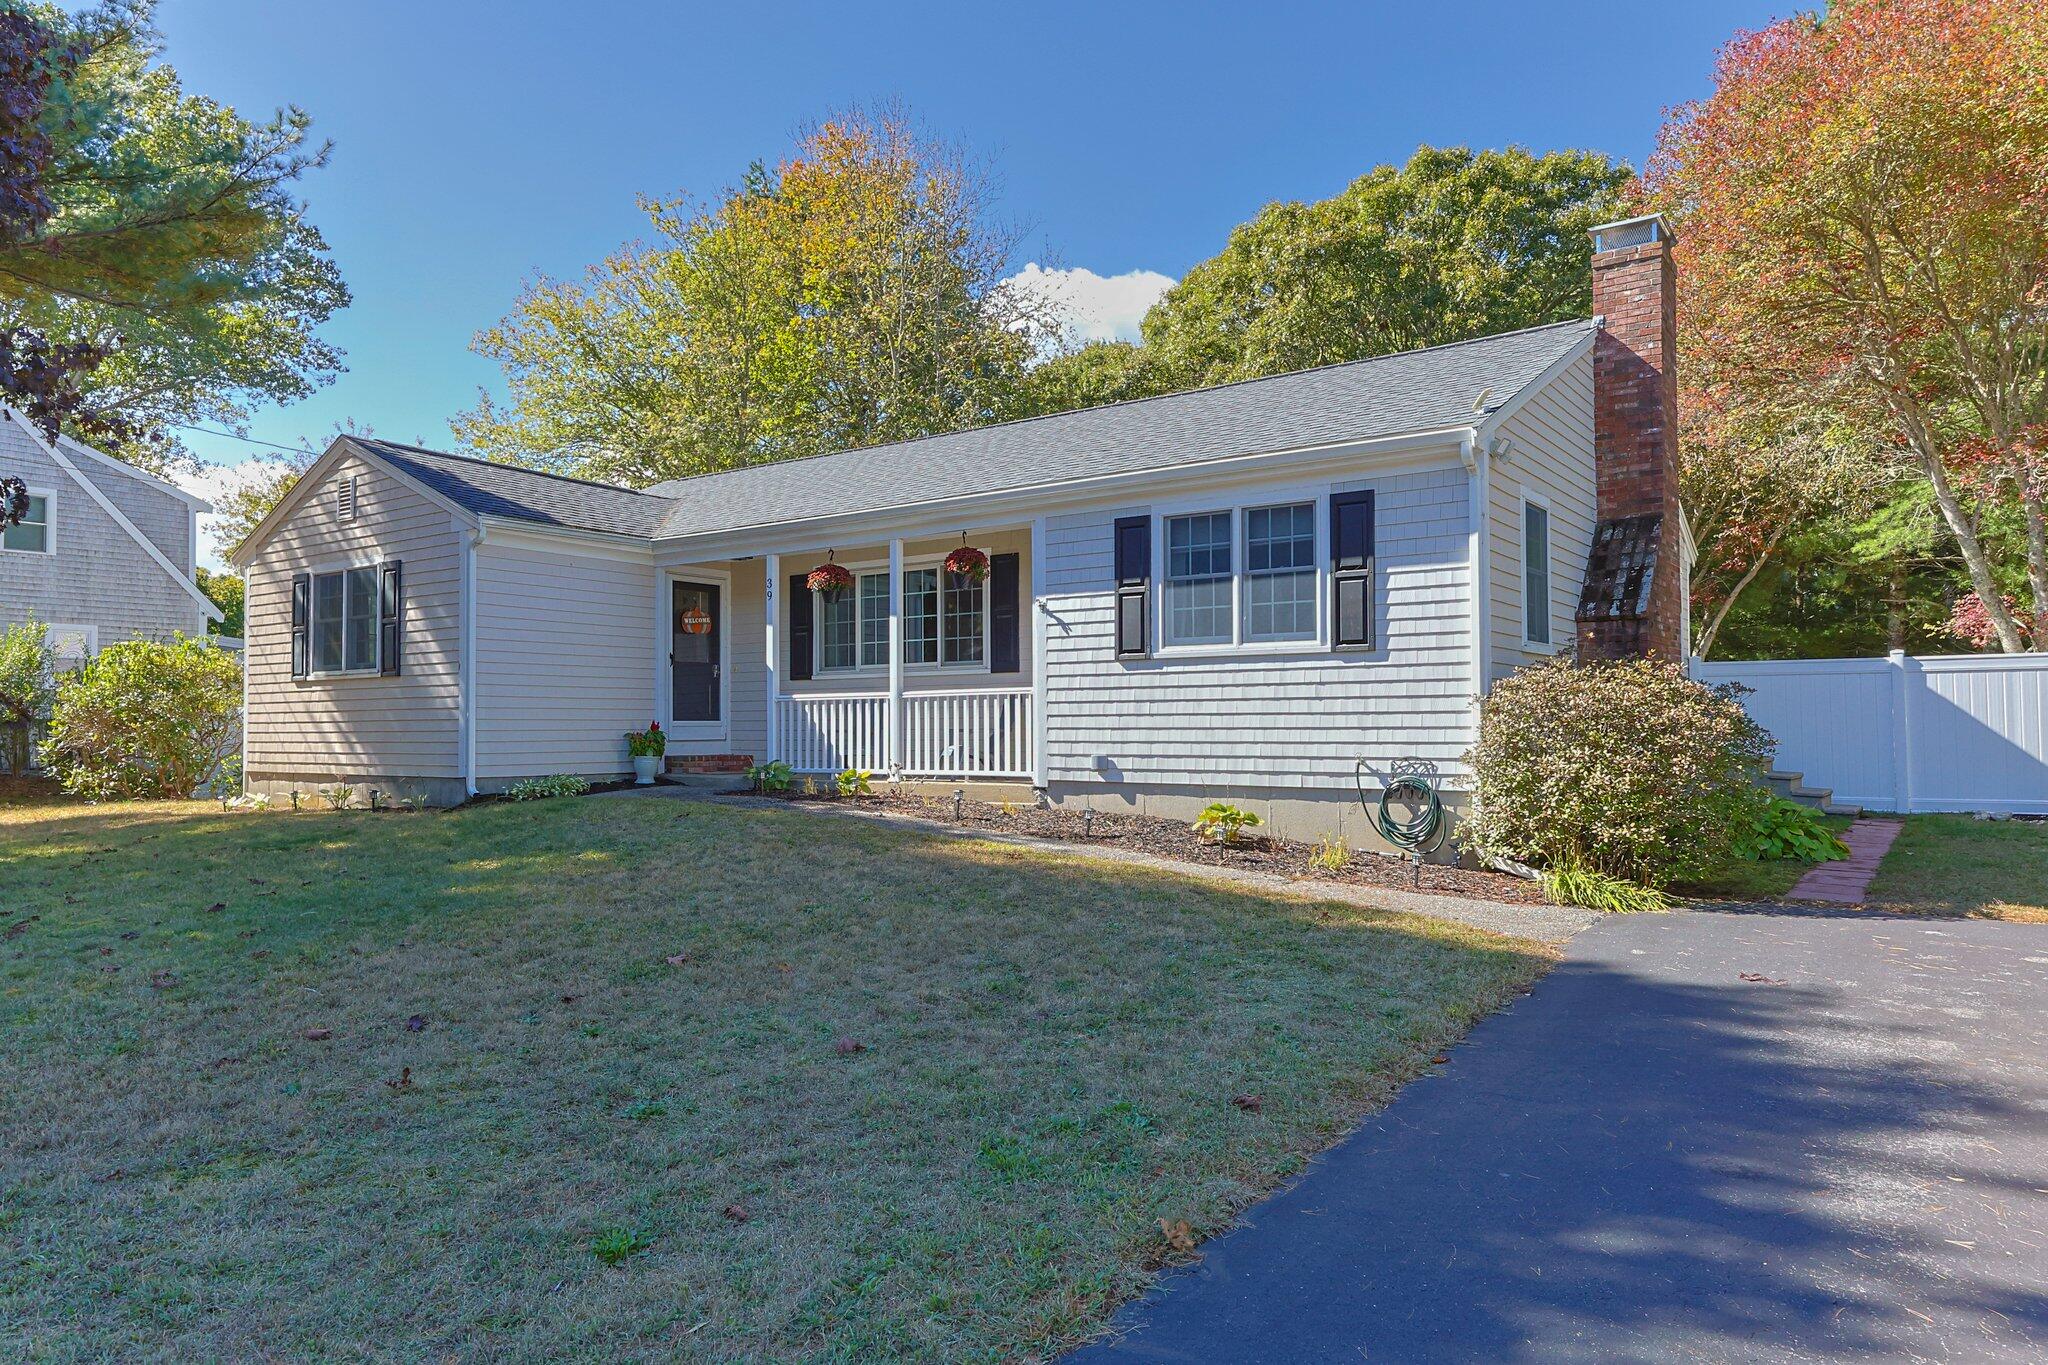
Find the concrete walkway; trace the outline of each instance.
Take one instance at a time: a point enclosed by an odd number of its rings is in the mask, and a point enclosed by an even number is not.
[[[1788,899],[1843,905],[1861,904],[1866,900],[1869,886],[1884,858],[1903,827],[1899,820],[1857,819],[1842,838],[1851,851],[1847,859],[1820,863],[1804,875],[1788,894]]]
[[[2048,998],[2048,926],[1821,911],[1699,912],[1607,917],[1571,942],[1563,964],[1357,1132],[1118,1320],[1124,1338],[1080,1351],[1069,1365],[1130,1365],[1135,1362],[1714,1361],[1918,1360],[2038,1362],[2048,1358],[2048,1053],[2039,1040]]]

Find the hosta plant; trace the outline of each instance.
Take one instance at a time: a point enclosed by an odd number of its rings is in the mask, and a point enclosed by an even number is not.
[[[843,798],[853,798],[873,795],[872,771],[849,768],[839,773],[835,780],[838,795]]]
[[[520,802],[582,795],[588,792],[590,784],[581,776],[562,774],[526,779],[510,784],[503,793],[511,801]]]
[[[780,760],[766,763],[756,763],[749,768],[746,775],[758,791],[765,793],[783,793],[789,791],[794,781],[794,772],[789,764]]]
[[[1774,798],[1736,832],[1734,852],[1738,857],[1759,861],[1796,860],[1813,863],[1849,857],[1849,849],[1817,811],[1783,798]]]
[[[1262,824],[1261,818],[1254,813],[1224,802],[1215,802],[1205,808],[1192,825],[1194,832],[1219,844],[1230,845],[1239,842],[1245,830]]]

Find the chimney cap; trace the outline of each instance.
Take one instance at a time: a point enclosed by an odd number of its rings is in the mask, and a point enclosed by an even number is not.
[[[1590,229],[1595,253],[1629,248],[1672,239],[1675,235],[1668,220],[1660,212],[1595,225]]]

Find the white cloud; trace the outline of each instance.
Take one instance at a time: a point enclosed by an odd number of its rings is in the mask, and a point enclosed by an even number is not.
[[[256,457],[231,464],[203,464],[197,470],[176,472],[171,478],[178,486],[217,505],[224,495],[288,466],[290,462],[282,458]],[[220,555],[214,541],[214,528],[219,520],[214,514],[201,514],[199,518],[199,564],[211,571],[222,571],[228,567]]]
[[[1140,323],[1147,311],[1176,281],[1171,277],[1155,271],[1137,270],[1106,277],[1085,268],[1047,269],[1032,261],[1009,280],[1049,301],[1065,319],[1070,340],[1080,343],[1111,340],[1138,341]]]

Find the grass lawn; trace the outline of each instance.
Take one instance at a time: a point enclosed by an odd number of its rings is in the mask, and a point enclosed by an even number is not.
[[[1968,815],[1921,815],[1910,817],[1882,863],[1869,891],[1873,902],[1934,912],[2048,923],[2048,823],[2012,821],[1979,821]]]
[[[208,806],[0,804],[0,1333],[12,1359],[255,1358],[1009,1360],[1045,1355],[1088,1334],[1170,1254],[1159,1219],[1216,1231],[1545,969],[1546,950],[1439,922],[1280,897],[1186,877],[816,817],[656,800],[584,799],[416,816],[333,813],[225,815]]]
[[[1674,893],[1684,898],[1728,902],[1742,902],[1776,900],[1788,894],[1804,874],[1817,865],[1794,859],[1760,860],[1728,857],[1709,875],[1697,881],[1674,886]],[[1853,822],[1848,817],[1830,816],[1824,820],[1838,835],[1846,831]]]

